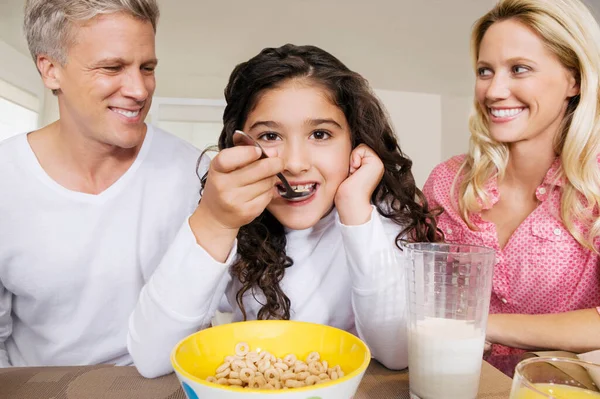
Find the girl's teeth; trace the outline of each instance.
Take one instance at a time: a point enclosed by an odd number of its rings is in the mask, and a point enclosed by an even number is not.
[[[306,185],[293,185],[291,186],[294,191],[299,192],[306,192],[310,191],[313,187],[313,184],[308,184]]]
[[[511,117],[516,115],[523,111],[524,108],[516,108],[512,109],[490,109],[491,112],[494,117]]]

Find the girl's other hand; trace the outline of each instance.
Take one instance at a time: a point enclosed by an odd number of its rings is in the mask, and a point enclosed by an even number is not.
[[[361,144],[353,150],[350,156],[350,168],[348,177],[338,188],[335,198],[335,204],[339,214],[341,222],[346,225],[358,225],[366,223],[370,218],[372,209],[370,199],[375,189],[383,177],[384,171],[384,167],[382,161],[372,149],[365,144]]]

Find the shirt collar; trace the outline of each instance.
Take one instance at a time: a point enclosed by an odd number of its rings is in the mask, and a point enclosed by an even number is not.
[[[560,157],[556,157],[546,174],[542,183],[536,190],[536,196],[539,201],[545,201],[547,198],[549,193],[556,187],[562,187],[565,183],[565,176],[560,176],[561,168],[561,164]],[[485,189],[489,199],[488,204],[484,204],[481,200],[477,199],[483,211],[484,210],[489,210],[499,201],[500,197],[498,188],[497,174],[488,180]]]

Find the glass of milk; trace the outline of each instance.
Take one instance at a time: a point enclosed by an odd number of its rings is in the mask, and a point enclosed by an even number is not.
[[[488,318],[495,253],[493,249],[477,246],[454,244],[412,243],[403,246],[407,271],[409,367],[410,391],[411,399],[473,399],[477,397],[485,338],[485,330]]]
[[[518,364],[514,376],[510,399],[545,399],[549,398],[560,399],[600,399],[600,391],[598,387],[600,372],[600,365],[576,359],[568,358],[544,357],[535,357],[523,361]]]

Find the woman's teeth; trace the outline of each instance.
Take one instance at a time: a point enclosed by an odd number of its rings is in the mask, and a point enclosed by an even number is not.
[[[495,117],[501,118],[514,116],[518,114],[524,110],[524,108],[499,109],[496,109],[490,108],[490,113]]]

